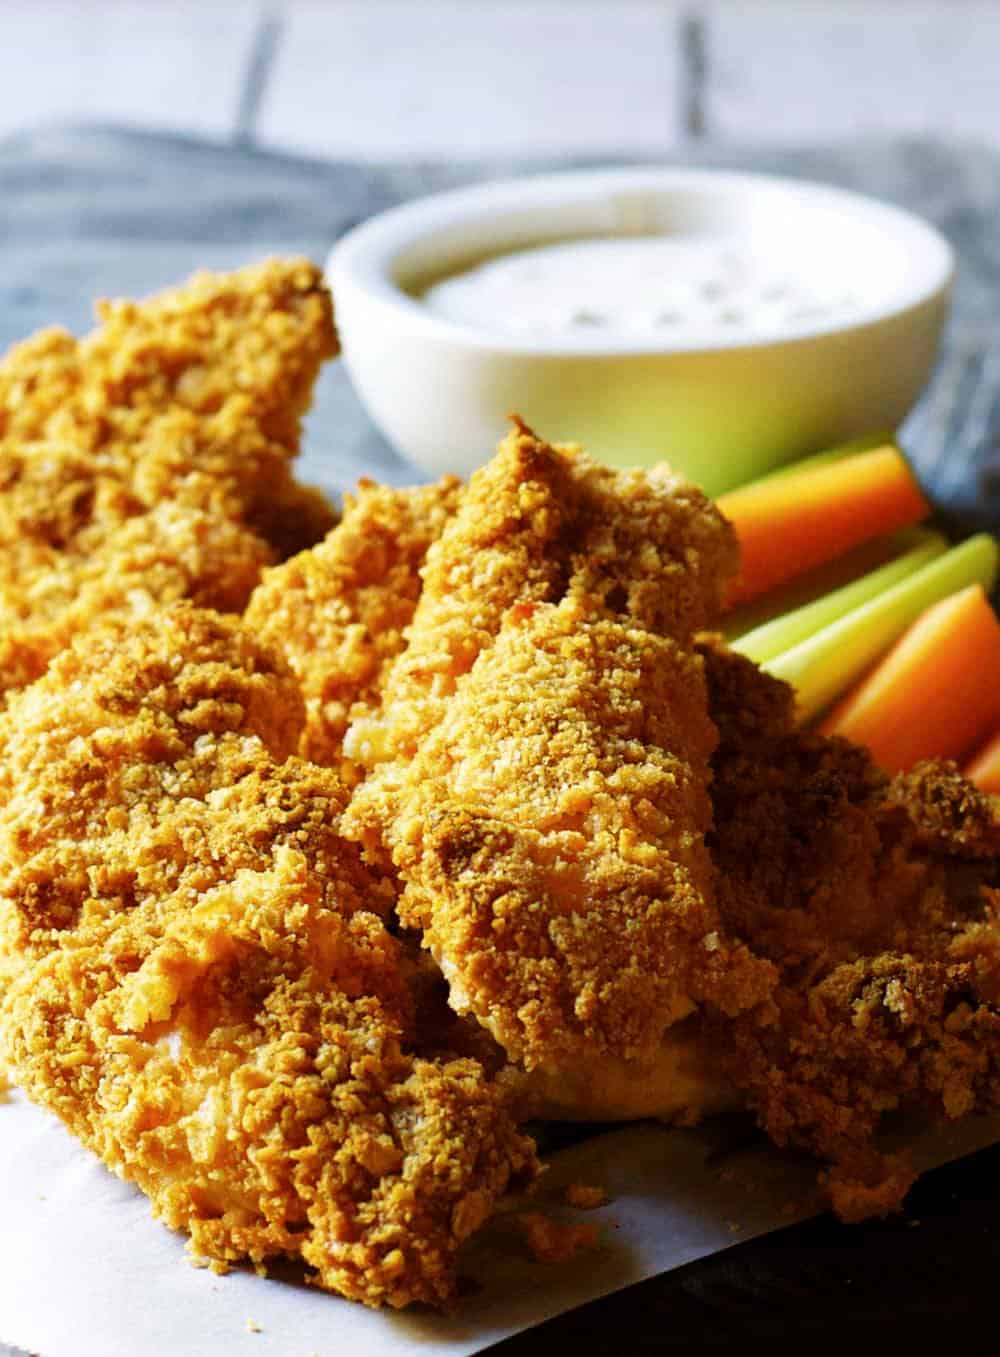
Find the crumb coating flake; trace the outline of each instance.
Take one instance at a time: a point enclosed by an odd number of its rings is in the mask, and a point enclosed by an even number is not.
[[[89,636],[57,659],[46,676],[13,703],[3,725],[6,744],[0,907],[7,988],[0,1011],[0,1048],[20,1084],[118,1172],[145,1190],[159,1219],[190,1234],[193,1251],[222,1265],[243,1258],[302,1257],[322,1285],[369,1304],[444,1303],[454,1293],[456,1252],[514,1177],[529,1180],[537,1169],[531,1142],[519,1135],[478,1061],[416,1055],[408,966],[380,916],[385,896],[335,827],[347,796],[335,773],[286,757],[301,735],[303,711],[288,671],[234,623],[181,605],[124,635]]]

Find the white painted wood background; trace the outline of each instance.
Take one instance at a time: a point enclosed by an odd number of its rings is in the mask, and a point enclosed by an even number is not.
[[[226,0],[0,0],[0,136],[53,119],[111,120],[328,155],[379,157],[636,149],[653,153],[697,136],[741,141],[838,139],[865,131],[932,132],[1000,144],[1000,0],[279,0],[261,4]]]

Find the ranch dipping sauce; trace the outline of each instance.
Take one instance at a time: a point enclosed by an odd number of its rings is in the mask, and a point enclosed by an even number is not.
[[[663,235],[576,239],[508,252],[435,282],[419,295],[425,304],[439,314],[468,327],[491,332],[583,343],[615,338],[659,346],[707,346],[771,339],[788,331],[837,321],[860,308],[848,272],[800,251],[762,253],[737,237],[673,236]]]

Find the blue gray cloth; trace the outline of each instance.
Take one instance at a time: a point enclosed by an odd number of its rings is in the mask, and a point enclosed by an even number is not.
[[[322,262],[336,237],[371,214],[406,198],[486,178],[554,168],[553,162],[500,160],[462,165],[416,162],[372,165],[307,159],[254,148],[213,144],[178,136],[97,126],[40,129],[0,141],[0,348],[44,325],[59,323],[81,332],[89,325],[91,299],[103,295],[143,295],[180,280],[197,267],[229,268],[273,252],[303,252]],[[991,458],[1000,459],[1000,406],[993,383],[1000,388],[1000,369],[987,357],[991,344],[1000,343],[1000,156],[985,148],[923,140],[863,140],[824,148],[698,148],[668,160],[783,173],[860,190],[915,210],[938,225],[958,249],[961,268],[938,386],[908,427],[910,449],[930,489],[967,519],[992,519],[994,494],[1000,504]],[[338,365],[331,365],[322,377],[308,431],[305,472],[328,486],[348,486],[361,472],[398,483],[420,478],[373,429]],[[624,157],[559,162],[560,167],[630,162]],[[975,401],[975,420],[960,418]]]

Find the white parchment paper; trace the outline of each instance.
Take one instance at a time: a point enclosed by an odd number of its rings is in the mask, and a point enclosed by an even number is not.
[[[46,1357],[219,1357],[326,1357],[350,1352],[373,1356],[462,1357],[576,1305],[808,1216],[816,1210],[812,1169],[758,1146],[740,1148],[724,1126],[685,1132],[644,1125],[614,1131],[553,1155],[543,1188],[529,1208],[602,1226],[601,1247],[563,1265],[531,1261],[511,1218],[503,1216],[471,1246],[464,1269],[477,1285],[454,1318],[410,1311],[399,1315],[373,1312],[302,1285],[293,1275],[263,1279],[240,1270],[222,1278],[190,1265],[182,1240],[154,1221],[141,1194],[109,1173],[71,1138],[56,1120],[13,1092],[0,1107],[0,1183],[0,1340]],[[1000,1140],[1000,1115],[919,1137],[914,1154],[922,1167],[935,1166]],[[606,1187],[611,1200],[596,1212],[570,1212],[557,1206],[565,1184],[581,1180]]]

